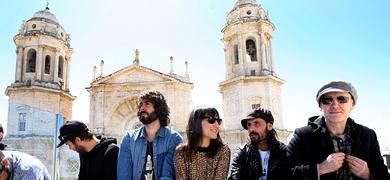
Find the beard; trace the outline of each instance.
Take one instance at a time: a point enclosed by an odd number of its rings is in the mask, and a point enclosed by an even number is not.
[[[250,140],[251,144],[256,145],[261,142],[268,139],[269,132],[267,129],[266,132],[264,134],[260,134],[256,132],[250,132],[249,135]]]
[[[153,112],[149,114],[149,113],[145,111],[141,111],[137,113],[137,117],[138,116],[140,121],[145,125],[147,125],[151,123],[156,120],[157,120],[157,114],[154,112]]]
[[[81,154],[87,153],[87,149],[84,147],[80,145],[77,145],[76,143],[75,147],[74,151],[75,151]]]

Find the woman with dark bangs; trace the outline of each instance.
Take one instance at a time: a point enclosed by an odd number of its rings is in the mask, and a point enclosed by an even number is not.
[[[174,162],[176,174],[176,179],[181,180],[185,179],[188,180],[200,179],[205,180],[218,180],[227,179],[230,159],[230,150],[228,146],[222,142],[222,140],[219,134],[219,130],[222,120],[219,116],[218,111],[214,108],[199,108],[192,111],[190,115],[186,130],[187,139],[188,143],[179,145],[176,149],[174,157]]]

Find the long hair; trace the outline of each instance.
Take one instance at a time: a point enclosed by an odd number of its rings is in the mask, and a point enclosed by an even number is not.
[[[163,95],[163,94],[158,91],[147,91],[140,96],[140,101],[143,101],[152,103],[156,114],[159,119],[160,123],[161,126],[164,127],[170,124],[170,120],[169,116],[170,112],[169,108]],[[140,109],[140,105],[142,104],[139,104],[138,109]]]
[[[188,122],[186,129],[186,134],[188,142],[183,148],[184,158],[191,161],[192,157],[192,156],[195,152],[199,150],[202,139],[203,133],[202,125],[202,121],[206,116],[213,117],[218,117],[219,119],[219,114],[217,110],[214,108],[209,107],[211,108],[202,108],[194,109],[190,114]],[[208,149],[209,151],[206,152],[206,156],[210,157],[214,157],[220,149],[222,147],[223,143],[219,133],[218,133],[216,139],[211,139],[210,142]]]

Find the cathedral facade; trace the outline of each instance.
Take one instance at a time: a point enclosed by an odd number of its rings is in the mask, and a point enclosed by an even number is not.
[[[184,131],[190,111],[191,101],[191,92],[193,85],[190,81],[188,71],[188,62],[185,63],[186,73],[182,76],[175,74],[173,68],[173,57],[170,57],[171,68],[169,73],[163,73],[140,65],[139,51],[137,49],[133,64],[106,76],[103,76],[103,72],[91,82],[90,87],[87,88],[90,94],[90,114],[89,125],[95,133],[115,137],[120,142],[126,131],[140,127],[142,125],[138,119],[137,113],[139,104],[138,99],[142,92],[150,90],[156,90],[161,92],[165,97],[170,108],[170,122],[169,127],[178,131]],[[101,69],[103,69],[104,63],[102,60]]]
[[[64,147],[60,148],[61,155],[55,160],[55,145],[56,115],[61,113],[66,121],[72,119],[72,103],[75,98],[69,91],[69,80],[71,56],[73,51],[70,45],[70,35],[66,33],[55,16],[47,9],[36,12],[30,20],[23,22],[18,34],[14,38],[17,53],[15,75],[15,81],[8,86],[5,92],[9,99],[8,126],[6,143],[11,144],[14,149],[26,152],[40,158],[52,173],[56,171],[61,179],[71,179],[77,176],[78,167],[78,155]],[[272,34],[275,28],[265,10],[254,0],[238,0],[226,16],[226,25],[222,28],[225,59],[225,78],[219,85],[222,96],[222,104],[224,119],[221,136],[234,152],[236,148],[246,143],[248,134],[241,126],[240,120],[252,110],[258,107],[262,107],[271,110],[275,119],[274,125],[281,140],[285,142],[289,134],[284,127],[282,114],[281,87],[285,81],[278,77],[275,71],[275,62],[272,55]],[[166,74],[141,65],[144,59],[140,58],[140,52],[136,49],[133,63],[105,76],[103,71],[104,61],[100,65],[100,73],[96,74],[96,67],[93,79],[87,88],[90,95],[89,127],[96,134],[114,137],[120,142],[124,132],[141,126],[137,116],[138,104],[138,98],[141,93],[148,90],[157,90],[163,93],[170,108],[170,117],[171,121],[169,127],[184,134],[188,118],[192,105],[191,91],[195,85],[190,81],[187,61],[184,65],[185,75],[176,75],[173,69],[174,58],[169,58],[171,69]]]

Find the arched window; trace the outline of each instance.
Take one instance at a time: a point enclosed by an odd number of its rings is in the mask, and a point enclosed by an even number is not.
[[[234,64],[239,64],[239,58],[238,49],[238,45],[234,45],[234,55],[233,53],[234,57]]]
[[[257,55],[256,45],[254,41],[250,39],[246,40],[246,52],[248,56],[249,54],[250,60],[251,61],[257,61],[257,57],[256,53]]]
[[[19,113],[18,122],[19,120],[18,125],[18,130],[21,131],[25,131],[26,127],[26,114],[25,112],[23,113]]]
[[[26,72],[28,73],[32,72],[31,73],[35,72],[36,62],[36,51],[34,49],[30,49],[27,54],[27,63]]]
[[[64,60],[62,56],[59,57],[58,72],[58,77],[62,79],[63,77],[63,72]]]
[[[45,64],[44,68],[45,66],[44,73],[46,74],[50,74],[50,62],[51,64],[50,59],[51,59],[49,55],[46,55],[45,60]]]

